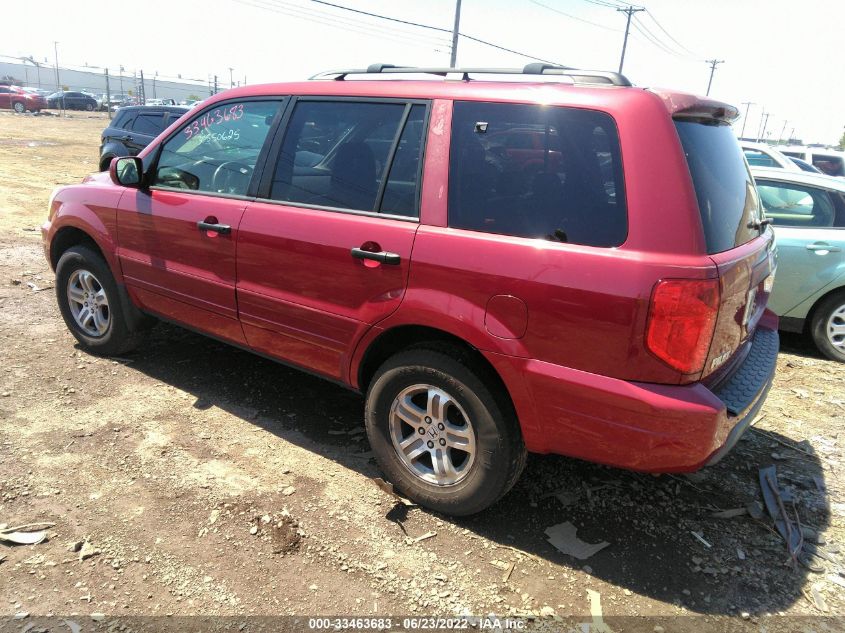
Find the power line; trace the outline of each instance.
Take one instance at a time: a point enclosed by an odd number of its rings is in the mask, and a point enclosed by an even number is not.
[[[536,0],[529,0],[530,2],[553,12],[590,25],[599,28],[610,31],[618,32],[622,32],[621,30],[593,22],[565,12]]]
[[[364,15],[375,18],[408,25],[451,34],[452,30],[439,27],[410,21],[361,10],[329,2],[325,0],[310,0],[311,2],[332,7],[336,9],[342,10]],[[459,33],[459,36],[493,48],[545,63],[559,64],[559,62],[555,62],[534,56],[527,53],[508,48],[492,42],[463,33]],[[248,0],[236,0],[237,2],[246,3]],[[252,0],[257,2],[263,0]],[[258,8],[268,8],[259,6]]]
[[[650,42],[665,52],[677,57],[689,59],[690,55],[677,51],[665,43],[654,33],[636,16],[634,16],[633,20],[635,28]]]
[[[651,12],[648,8],[645,8],[646,13],[663,32],[667,36],[676,44],[682,49],[694,57],[698,57],[695,53],[686,47],[669,33],[661,24]]]

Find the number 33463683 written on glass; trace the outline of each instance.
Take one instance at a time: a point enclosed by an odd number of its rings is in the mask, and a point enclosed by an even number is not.
[[[239,120],[243,117],[243,104],[238,104],[222,108],[218,108],[212,111],[207,112],[201,117],[195,120],[183,130],[187,138],[191,138],[195,135],[200,134],[202,131],[221,124]]]

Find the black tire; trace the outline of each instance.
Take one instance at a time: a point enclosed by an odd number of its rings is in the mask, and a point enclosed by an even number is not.
[[[85,110],[89,112],[92,112],[94,109],[94,105],[93,105],[90,103],[86,103],[85,106]]]
[[[100,167],[101,172],[109,170],[111,161],[112,161],[113,157],[112,155],[108,155],[101,158]]]
[[[516,417],[508,399],[494,395],[489,386],[491,380],[483,380],[484,372],[471,369],[469,363],[456,360],[463,356],[459,349],[446,347],[435,349],[420,348],[403,351],[390,358],[379,368],[370,384],[366,399],[365,419],[369,441],[380,466],[388,478],[401,493],[421,505],[446,515],[463,516],[478,513],[494,503],[507,493],[517,480],[525,465],[527,455]],[[449,485],[430,483],[411,471],[394,446],[390,431],[391,406],[402,391],[418,384],[430,385],[447,393],[467,415],[475,437],[475,457],[461,480]]]
[[[837,324],[845,324],[845,292],[839,291],[825,298],[815,308],[810,325],[810,334],[816,346],[822,354],[834,361],[845,362],[845,349],[835,346],[828,336],[828,323],[835,313],[840,313],[836,320]]]
[[[24,103],[20,102],[15,102],[13,105],[13,109],[16,113],[21,114],[25,113],[26,111],[26,107]]]
[[[64,252],[58,262],[56,269],[56,292],[59,309],[69,330],[86,350],[97,355],[109,356],[124,353],[136,347],[140,339],[142,319],[139,315],[129,314],[134,308],[125,293],[119,289],[107,264],[99,254],[84,246],[75,246]],[[108,305],[108,327],[101,335],[93,335],[85,330],[76,321],[68,294],[68,283],[76,271],[89,271],[104,292]]]

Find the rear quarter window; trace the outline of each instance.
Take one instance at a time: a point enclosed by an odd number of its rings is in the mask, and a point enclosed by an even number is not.
[[[581,109],[519,104],[455,102],[453,113],[448,202],[449,226],[476,231],[604,247],[620,246],[625,240],[628,228],[621,160],[617,131],[613,119],[605,113]]]
[[[686,121],[675,120],[675,125],[681,142],[696,193],[708,254],[724,252],[745,243],[758,236],[760,232],[753,222],[760,217],[759,199],[753,180],[749,172],[740,147],[730,126],[694,120]]]

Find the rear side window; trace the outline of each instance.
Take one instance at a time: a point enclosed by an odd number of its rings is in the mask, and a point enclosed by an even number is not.
[[[770,156],[758,150],[752,149],[744,149],[744,154],[749,164],[753,166],[758,166],[780,168],[781,166]]]
[[[615,125],[610,115],[588,110],[534,105],[455,102],[453,113],[448,202],[449,226],[485,232],[605,247],[619,246],[627,236],[627,217],[619,143]]]
[[[425,106],[396,103],[303,100],[298,102],[289,122],[274,175],[270,197],[275,200],[319,207],[380,212],[415,217]]]
[[[745,243],[758,236],[761,230],[753,224],[759,217],[759,202],[753,180],[743,159],[743,154],[730,126],[693,121],[674,121],[682,144],[697,197],[708,253],[713,254],[723,252]]]

